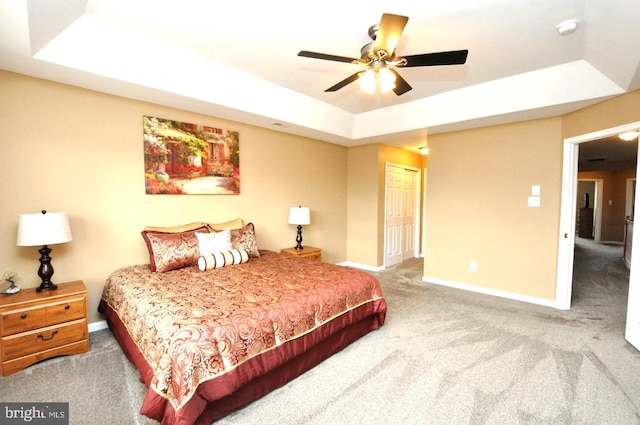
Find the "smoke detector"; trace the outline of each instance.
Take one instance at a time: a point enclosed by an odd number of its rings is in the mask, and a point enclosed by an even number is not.
[[[563,36],[571,34],[575,32],[578,26],[579,21],[576,19],[572,19],[564,21],[557,26],[557,30],[560,35]]]

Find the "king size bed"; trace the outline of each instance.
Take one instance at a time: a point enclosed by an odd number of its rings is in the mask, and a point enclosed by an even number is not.
[[[203,256],[194,233],[220,232],[212,225],[173,232],[154,229],[142,232],[150,253],[150,264],[126,266],[114,271],[107,280],[99,307],[116,339],[129,359],[135,364],[148,391],[141,407],[141,413],[164,424],[207,424],[245,405],[293,379],[384,323],[387,307],[379,282],[369,274],[358,270],[257,249],[253,224],[230,230],[233,255]]]

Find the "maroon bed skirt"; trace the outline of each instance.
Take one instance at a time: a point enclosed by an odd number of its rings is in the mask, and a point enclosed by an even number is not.
[[[139,412],[166,425],[178,425],[208,424],[244,406],[290,381],[321,362],[372,330],[379,328],[385,321],[386,304],[383,298],[363,305],[327,322],[313,331],[248,360],[229,372],[201,384],[191,399],[177,412],[169,402],[150,388],[153,372],[150,366],[133,341],[116,313],[104,301],[100,302],[99,311],[105,314],[109,327],[130,361],[135,364],[141,374],[141,379],[147,387],[148,391]]]

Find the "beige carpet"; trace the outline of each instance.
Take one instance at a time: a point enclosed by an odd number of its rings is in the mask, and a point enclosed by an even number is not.
[[[385,325],[364,337],[292,382],[246,407],[220,420],[216,424],[614,424],[640,424],[640,354],[623,339],[628,272],[621,259],[622,247],[590,244],[580,240],[576,247],[573,309],[567,312],[426,284],[421,281],[422,260],[413,260],[376,274],[382,284],[390,308]],[[70,401],[71,424],[146,424],[154,422],[135,414],[144,394],[144,388],[107,330],[92,334],[92,349],[89,354],[55,359],[34,366],[14,376],[0,379],[2,400]]]

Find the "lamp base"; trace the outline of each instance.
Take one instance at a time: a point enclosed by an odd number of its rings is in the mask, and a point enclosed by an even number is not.
[[[302,250],[303,248],[302,244],[301,244],[303,239],[302,238],[302,227],[303,226],[299,225],[297,227],[297,235],[296,240],[297,244],[295,248],[297,250]]]
[[[36,288],[36,292],[48,291],[57,289],[57,285],[56,285],[51,282],[51,278],[54,274],[54,270],[51,264],[51,257],[49,256],[51,249],[47,245],[43,245],[43,246],[39,251],[41,255],[40,260],[40,266],[38,272],[38,274],[42,280],[40,287]]]
[[[36,292],[41,292],[46,291],[53,290],[57,289],[57,285],[50,282],[47,283],[43,282],[42,282],[40,286],[36,288]]]

